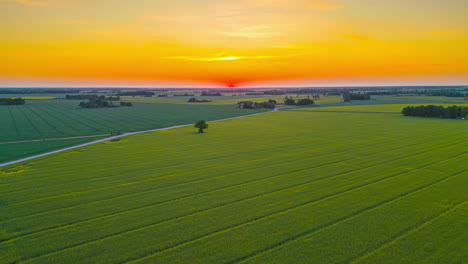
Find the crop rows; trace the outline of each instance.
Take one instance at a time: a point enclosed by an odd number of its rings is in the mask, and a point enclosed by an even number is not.
[[[146,103],[141,103],[129,108],[83,109],[78,108],[78,101],[52,100],[29,100],[26,105],[0,107],[0,115],[2,119],[2,132],[0,136],[0,142],[60,137],[102,134],[118,131],[133,131],[164,127],[180,124],[192,123],[199,119],[213,120],[246,114],[252,112],[223,105],[216,106],[190,105],[181,105]]]
[[[418,243],[414,240],[400,242],[406,237],[417,237],[423,231],[451,216],[456,218],[462,207],[466,207],[467,168],[465,164],[468,157],[464,123],[428,120],[416,121],[389,114],[361,113],[346,113],[346,119],[342,114],[295,111],[285,111],[212,124],[207,134],[200,135],[187,128],[136,136],[118,142],[106,143],[28,163],[17,172],[12,168],[0,173],[1,226],[0,249],[5,263],[22,261],[26,263],[71,263],[81,261],[92,263],[283,263],[287,260],[296,263],[342,263],[353,262],[372,263],[373,259],[382,259],[401,243]],[[449,256],[453,259],[460,259],[460,249]],[[441,247],[446,239],[439,236],[436,240]],[[451,228],[445,228],[447,233],[456,234]]]

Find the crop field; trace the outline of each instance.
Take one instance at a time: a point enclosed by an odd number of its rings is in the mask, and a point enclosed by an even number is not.
[[[82,109],[78,107],[79,100],[28,100],[27,104],[16,106],[0,106],[0,142],[37,139],[107,134],[114,132],[126,132],[165,127],[183,124],[193,123],[200,119],[213,120],[248,114],[268,110],[262,109],[255,110],[239,109],[229,106],[184,105],[139,103],[131,107],[125,107],[90,109]]]
[[[399,96],[395,98],[406,100],[423,100],[427,101],[444,102],[449,102],[457,104],[461,104],[465,103],[464,98],[462,97],[456,97],[436,96]]]
[[[198,134],[193,126],[127,137],[118,141],[101,143],[0,170],[0,263],[301,263],[467,263],[466,251],[468,208],[468,160],[467,122],[460,120],[404,117],[394,110],[401,106],[350,106],[348,111],[333,111],[333,107],[320,107],[284,110],[255,116],[211,123],[207,133]]]
[[[88,142],[92,140],[97,140],[103,137],[93,137],[92,139],[88,138],[73,138],[64,140],[42,141],[26,142],[6,144],[0,144],[0,163],[18,159],[43,153],[72,146],[77,145]]]
[[[194,97],[198,99],[204,99],[212,101],[210,102],[201,102],[196,104],[205,105],[235,105],[241,101],[245,101],[264,102],[270,100],[276,100],[280,104],[284,103],[285,96],[291,96],[295,99],[303,99],[307,98],[307,94],[290,94],[286,95],[256,95],[248,96],[250,95],[242,96],[179,96],[157,97],[158,96],[150,97],[138,97],[125,96],[121,97],[123,101],[138,102],[156,103],[173,104],[194,104],[186,102],[191,98]],[[320,100],[315,100],[315,104],[319,104],[337,102],[341,102],[340,96],[321,96]]]
[[[367,113],[390,114],[401,114],[402,108],[409,106],[418,106],[422,104],[416,104],[392,104],[372,105],[343,105],[323,107],[309,107],[301,108],[301,107],[289,109],[283,109],[286,111],[306,111],[338,113],[346,114],[353,113]]]

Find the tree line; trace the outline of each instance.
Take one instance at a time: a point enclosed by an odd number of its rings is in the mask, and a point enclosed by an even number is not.
[[[367,94],[353,93],[344,93],[346,94],[342,94],[342,100],[345,102],[349,102],[353,100],[370,100],[371,98],[371,96],[370,95],[366,93]]]
[[[468,113],[468,108],[463,106],[457,106],[455,105],[446,107],[433,105],[428,105],[426,106],[422,105],[420,106],[409,106],[402,109],[402,114],[406,116],[428,117],[451,118],[465,118]]]
[[[468,94],[463,93],[459,92],[447,91],[437,91],[432,93],[431,96],[438,96],[455,97],[467,97],[468,95]]]
[[[203,91],[201,92],[201,96],[221,96],[223,95],[219,92],[215,92]]]
[[[67,94],[65,97],[65,99],[70,100],[99,100],[116,101],[120,101],[120,96],[110,96],[106,97],[105,95],[85,95],[81,94],[75,95],[71,95]]]
[[[93,100],[83,101],[79,103],[79,106],[82,108],[101,108],[118,107],[114,105],[113,105],[112,101],[109,101],[97,99],[98,100]],[[133,103],[129,102],[120,102],[120,106],[127,107],[131,107]]]
[[[239,102],[238,104],[239,108],[252,109],[267,108],[274,109],[276,105],[277,102],[275,100],[271,100],[271,99],[266,102],[260,103],[256,102],[248,101]]]
[[[120,102],[120,106],[129,107],[131,107],[133,104],[130,102]]]
[[[128,91],[124,92],[121,92],[116,95],[120,96],[140,96],[151,97],[156,94],[155,93],[150,91]]]
[[[288,97],[289,96],[286,96],[284,102],[285,105],[310,105],[314,104],[314,102],[311,98],[310,100],[310,96],[306,96],[308,97],[305,99],[298,99],[297,102],[293,98],[292,96]]]
[[[0,98],[0,105],[23,105],[27,102],[24,99],[20,98]]]
[[[191,98],[187,101],[190,103],[195,103],[208,102],[212,102],[211,100],[201,99],[197,99],[194,97]]]

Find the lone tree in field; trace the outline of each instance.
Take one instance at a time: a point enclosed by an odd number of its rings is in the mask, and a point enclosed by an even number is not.
[[[198,132],[200,133],[204,133],[204,131],[203,130],[208,128],[208,124],[205,122],[207,121],[201,120],[199,121],[195,124],[195,127],[199,129]]]

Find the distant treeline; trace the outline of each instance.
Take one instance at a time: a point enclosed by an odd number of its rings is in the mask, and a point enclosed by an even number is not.
[[[95,95],[85,95],[81,94],[75,95],[71,95],[67,94],[65,97],[65,99],[70,100],[93,100],[91,101],[98,100],[116,101],[120,101],[120,96],[110,96],[106,97],[105,95],[99,95],[101,96]]]
[[[465,118],[468,112],[468,108],[463,106],[454,106],[456,105],[446,107],[433,105],[428,105],[426,106],[423,105],[419,106],[409,106],[402,109],[402,114],[406,116],[428,117],[451,118]]]
[[[438,90],[431,89],[415,90],[403,90],[399,89],[398,90],[376,91],[372,91],[367,93],[370,95],[405,95],[403,94],[416,95],[436,96],[457,97],[465,97],[467,93],[465,93],[454,91],[438,89]]]
[[[342,98],[344,102],[349,102],[353,100],[370,100],[371,98],[372,97],[368,94],[351,93],[347,93],[342,95]]]
[[[193,103],[208,102],[213,102],[210,100],[203,99],[199,100],[201,99],[197,99],[193,97],[188,100],[189,103]]]
[[[131,107],[133,104],[130,102],[120,102],[120,106],[127,107]]]
[[[275,108],[277,102],[274,100],[269,100],[269,101],[261,103],[254,102],[250,101],[246,101],[240,102],[238,104],[239,108],[250,109],[268,108],[273,109]]]
[[[114,107],[113,103],[111,101],[101,100],[97,99],[99,100],[94,100],[86,101],[88,102],[83,101],[79,103],[79,106],[83,108],[99,108]]]
[[[282,90],[268,90],[270,91],[265,91],[264,94],[267,95],[281,95],[286,94],[286,92]]]
[[[112,101],[97,99],[98,100],[89,99],[91,100],[79,102],[79,106],[82,108],[101,108],[118,107],[115,105],[113,105]],[[120,106],[127,107],[131,107],[133,104],[130,102],[120,102]]]
[[[150,91],[126,91],[124,92],[120,92],[116,95],[121,96],[140,96],[151,97],[156,94],[155,93]]]
[[[75,89],[49,89],[37,88],[33,89],[27,88],[29,89],[21,88],[14,88],[16,89],[10,88],[6,88],[4,89],[0,89],[0,94],[34,94],[49,93],[47,94],[58,93],[62,94],[67,93],[79,93],[80,91],[81,90]]]
[[[308,95],[308,98],[304,99],[298,99],[297,102],[293,98],[292,96],[288,97],[289,96],[286,96],[284,102],[285,105],[310,105],[314,104],[314,102]]]
[[[219,92],[214,92],[202,91],[201,94],[201,96],[221,96],[223,95]]]
[[[467,95],[467,94],[459,92],[443,91],[439,91],[431,94],[433,96],[438,96],[455,97],[466,97]]]
[[[27,102],[24,99],[20,98],[0,98],[0,105],[23,105]]]

